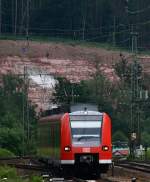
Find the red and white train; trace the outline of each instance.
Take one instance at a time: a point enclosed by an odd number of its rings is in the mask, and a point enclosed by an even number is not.
[[[103,172],[107,172],[109,166],[112,162],[112,154],[111,131],[111,120],[109,116],[105,113],[101,113],[101,112],[83,109],[78,111],[62,114],[60,114],[44,117],[40,119],[38,125],[39,145],[38,154],[44,158],[49,160],[49,163],[59,165],[63,169],[71,169],[76,168],[81,170],[87,167],[89,172],[96,172],[97,174]]]

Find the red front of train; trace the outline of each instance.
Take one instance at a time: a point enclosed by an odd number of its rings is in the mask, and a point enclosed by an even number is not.
[[[106,113],[102,113],[94,111],[79,111],[68,114],[68,113],[63,116],[61,122],[62,122],[61,131],[61,164],[65,165],[86,163],[91,165],[102,167],[103,170],[107,170],[107,169],[110,163],[111,165],[112,159],[112,154],[111,133],[111,122],[109,117]]]
[[[66,113],[61,116],[53,118],[53,120],[49,118],[46,122],[41,121],[40,127],[42,127],[44,123],[46,124],[45,128],[48,128],[44,133],[49,132],[49,135],[42,139],[46,141],[46,137],[50,137],[51,142],[47,144],[47,147],[51,148],[50,150],[49,157],[57,159],[59,162],[62,168],[74,166],[81,166],[85,165],[90,167],[94,170],[97,170],[101,172],[106,172],[109,166],[112,162],[112,154],[111,131],[111,121],[109,117],[106,113],[102,113],[95,111],[74,111],[76,112]],[[55,141],[57,137],[57,145]],[[57,131],[55,132],[56,127]],[[48,129],[49,125],[49,131]]]

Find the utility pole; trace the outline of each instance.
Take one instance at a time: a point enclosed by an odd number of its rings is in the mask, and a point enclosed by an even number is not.
[[[28,67],[24,66],[24,70],[23,77],[24,82],[23,97],[23,134],[22,132],[23,136],[23,140],[22,142],[23,148],[22,146],[23,150],[22,148],[23,157],[25,153],[24,148],[25,150],[25,138],[27,138],[27,142],[29,143],[30,137],[30,123],[29,110],[28,95],[29,82],[27,72],[27,68]]]
[[[12,5],[11,9],[11,13],[12,19],[11,17],[12,21],[12,26],[11,24],[12,28],[12,33],[14,33],[14,0],[11,1],[11,7]]]
[[[23,102],[22,107],[22,111],[23,109],[22,114],[22,121],[23,119],[22,126],[23,124],[22,129],[22,153],[23,157],[25,154],[25,150],[24,152],[25,148],[25,99],[26,101],[25,89],[26,75],[26,68],[24,65],[23,76],[23,99],[22,104]]]
[[[24,17],[24,2],[25,1],[21,0],[21,15],[20,24],[19,33],[22,34],[23,23]]]
[[[135,147],[139,139],[139,132],[140,124],[139,105],[138,100],[139,102],[139,96],[140,92],[139,88],[140,84],[140,80],[138,76],[138,71],[139,65],[137,61],[137,37],[138,33],[136,32],[131,32],[132,40],[132,52],[134,56],[134,61],[131,65],[131,123],[130,130],[131,128],[130,134],[131,132],[130,151],[131,155],[134,159],[135,155]]]
[[[27,67],[25,67],[26,80],[25,81],[25,88],[26,102],[26,116],[27,130],[27,139],[29,144],[30,136],[30,118],[29,113],[30,115],[29,110],[29,103],[28,99],[29,87],[29,80]]]
[[[28,39],[29,33],[29,0],[27,0],[27,4],[26,7],[27,5],[27,9],[26,22],[26,36]]]
[[[86,24],[86,20],[87,6],[87,1],[86,1],[84,2],[83,3],[82,13],[83,13],[82,17],[83,15],[82,20],[82,39],[84,42],[85,38],[85,32]]]
[[[137,62],[137,37],[138,33],[134,31],[134,26],[132,21],[131,30],[132,44],[131,48],[133,56],[134,61],[133,62],[131,65],[131,102],[130,119],[130,154],[132,158],[135,158],[135,148],[137,143],[137,139],[138,133],[137,133],[140,123],[139,107],[138,103],[139,97],[139,83],[138,72],[138,68],[139,64]],[[127,13],[131,13],[132,12],[128,10],[128,0],[126,0],[127,4],[126,9]]]
[[[18,14],[17,11],[18,13],[17,7],[18,9],[18,0],[16,0],[15,3],[15,28],[14,32],[16,36],[17,30],[17,18]],[[12,4],[12,6],[13,6],[13,5]]]
[[[24,2],[25,1],[21,0],[21,22],[23,20],[24,10]]]
[[[82,29],[82,39],[84,42],[85,38],[85,21],[86,23],[85,18],[83,15],[82,26],[83,26]]]
[[[113,21],[113,46],[116,46],[116,16],[114,16]]]
[[[137,59],[137,39],[138,33],[133,31],[133,27],[132,25],[132,30],[131,34],[132,38],[132,52],[135,56],[135,62]]]

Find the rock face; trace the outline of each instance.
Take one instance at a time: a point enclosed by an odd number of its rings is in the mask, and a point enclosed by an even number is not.
[[[72,82],[80,82],[80,80],[83,80],[90,79],[92,75],[96,70],[95,66],[91,62],[84,60],[72,60],[66,59],[68,60],[56,59],[51,59],[43,57],[44,58],[23,58],[16,56],[12,57],[1,57],[0,60],[0,75],[8,74],[11,73],[17,75],[21,77],[26,74],[26,75],[29,79],[29,98],[32,102],[38,106],[37,110],[41,109],[44,110],[49,108],[50,107],[49,102],[49,98],[51,98],[54,86],[55,86],[55,82],[53,77],[58,76],[65,77],[71,81]],[[112,81],[117,80],[117,77],[114,72],[114,71],[115,70],[106,64],[99,64],[99,68],[102,72],[105,75]]]
[[[80,46],[73,44],[51,43],[44,43],[36,42],[28,41],[30,42],[20,41],[4,41],[0,40],[0,75],[11,73],[20,76],[26,75],[29,79],[29,92],[28,96],[31,101],[38,106],[36,111],[43,110],[50,108],[52,106],[49,102],[49,100],[52,96],[53,89],[55,84],[54,77],[57,76],[65,77],[72,82],[80,82],[80,80],[85,80],[90,78],[94,74],[97,69],[99,69],[101,73],[105,75],[109,80],[113,82],[119,79],[118,78],[115,73],[112,65],[120,59],[119,52],[110,51],[100,48],[86,47]],[[146,60],[147,64],[149,63],[149,59],[146,57],[141,60]],[[128,56],[127,52],[125,56]]]

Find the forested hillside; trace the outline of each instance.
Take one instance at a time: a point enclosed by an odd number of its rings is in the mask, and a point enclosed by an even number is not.
[[[89,102],[96,103],[100,111],[109,113],[112,119],[113,127],[113,140],[118,140],[126,141],[130,140],[132,132],[137,134],[137,145],[142,144],[146,146],[150,146],[150,115],[149,111],[150,105],[150,78],[149,74],[150,66],[150,57],[141,55],[134,56],[126,50],[131,50],[135,51],[137,46],[139,52],[149,50],[150,44],[150,39],[149,35],[150,29],[150,0],[0,0],[0,40],[0,63],[1,67],[0,72],[1,81],[0,90],[0,99],[2,107],[0,111],[0,124],[1,128],[0,137],[0,146],[9,150],[17,155],[31,153],[35,153],[36,133],[36,124],[37,116],[41,116],[42,112],[42,107],[45,103],[42,94],[34,99],[40,99],[40,104],[39,113],[35,113],[35,106],[29,96],[30,84],[29,89],[25,90],[26,82],[16,76],[19,75],[28,75],[28,71],[32,71],[29,76],[36,73],[40,78],[42,74],[44,75],[51,75],[57,77],[58,81],[55,87],[54,97],[52,104],[48,98],[48,104],[61,106],[65,105],[69,106],[74,102]],[[113,47],[125,48],[123,52],[109,49]],[[102,43],[107,43],[107,50],[101,47]],[[32,96],[35,96],[36,86],[32,90]],[[40,40],[53,40],[55,41],[42,42]],[[58,42],[60,38],[66,43]],[[36,37],[38,42],[34,41]],[[10,73],[15,75],[6,75]],[[14,146],[10,145],[14,142]]]
[[[37,35],[44,36],[64,38],[67,38],[75,40],[81,40],[103,42],[113,43],[115,45],[129,48],[131,44],[130,37],[131,32],[135,31],[138,32],[138,46],[139,50],[141,50],[149,48],[150,12],[149,14],[150,6],[150,1],[148,0],[90,0],[23,0],[0,0],[0,33],[7,34],[5,33],[15,34],[13,35],[23,34],[29,36]]]

